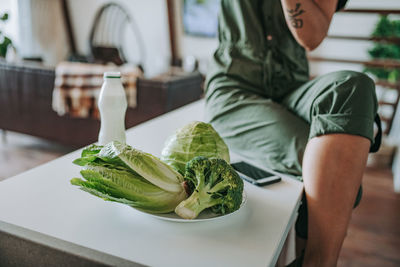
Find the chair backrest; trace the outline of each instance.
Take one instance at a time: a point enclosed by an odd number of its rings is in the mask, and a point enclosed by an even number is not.
[[[99,63],[105,63],[112,62],[118,65],[125,63],[126,59],[122,49],[126,26],[130,27],[131,32],[134,34],[134,38],[137,43],[139,59],[138,65],[142,68],[141,64],[143,63],[145,55],[144,47],[142,37],[138,28],[132,17],[127,13],[126,9],[115,3],[109,3],[102,6],[97,13],[90,32],[89,43],[91,53],[92,61]]]

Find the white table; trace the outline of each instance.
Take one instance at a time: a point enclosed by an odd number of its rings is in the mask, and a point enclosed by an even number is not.
[[[303,187],[301,183],[289,178],[284,178],[282,182],[261,188],[245,183],[245,189],[248,199],[246,205],[236,214],[208,222],[183,223],[164,221],[139,212],[125,205],[104,201],[78,189],[69,182],[72,177],[79,177],[80,166],[74,166],[71,162],[81,154],[79,150],[9,179],[0,183],[0,232],[21,236],[39,243],[88,258],[95,258],[108,264],[127,265],[136,263],[154,266],[274,266],[289,230],[295,218]],[[166,138],[178,128],[193,120],[203,120],[203,101],[199,101],[142,124],[127,131],[127,144],[158,156]],[[121,259],[119,263],[107,259]]]

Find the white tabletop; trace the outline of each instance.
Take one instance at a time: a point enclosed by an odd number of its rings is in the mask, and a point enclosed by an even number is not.
[[[282,182],[261,188],[245,183],[245,190],[247,194],[247,204],[235,214],[206,222],[187,223],[171,222],[151,217],[125,205],[104,201],[78,189],[69,182],[72,177],[79,177],[80,166],[74,166],[71,162],[81,154],[79,150],[30,170],[0,183],[0,221],[8,223],[134,262],[154,266],[273,266],[276,261],[288,231],[295,218],[297,206],[302,193],[302,184],[290,178],[284,178]],[[203,101],[199,101],[127,130],[127,143],[134,147],[159,156],[165,139],[178,128],[193,120],[203,120]]]

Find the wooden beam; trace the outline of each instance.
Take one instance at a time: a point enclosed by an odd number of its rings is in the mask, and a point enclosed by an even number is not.
[[[384,80],[377,80],[379,81],[375,81],[375,84],[386,88],[393,89],[397,89],[399,92],[400,94],[400,81],[396,83],[389,82]]]
[[[76,44],[75,42],[73,30],[70,18],[67,0],[61,0],[63,17],[64,20],[67,32],[67,36],[71,51],[72,54],[77,54]]]
[[[332,39],[352,40],[361,41],[366,41],[385,42],[392,43],[400,45],[400,38],[398,37],[370,37],[358,36],[332,35],[328,35],[327,38]]]
[[[176,22],[177,15],[175,11],[177,7],[176,8],[177,2],[174,0],[166,0],[167,2],[168,21],[169,31],[170,42],[171,60],[171,65],[174,66],[181,66],[182,62],[182,60],[179,55],[179,50],[178,52],[179,47],[178,43],[179,39],[177,37],[176,26],[177,20]]]
[[[385,15],[392,14],[400,14],[400,9],[345,9],[340,11],[340,12],[349,13],[368,13]]]
[[[363,60],[342,59],[338,58],[329,58],[312,56],[308,56],[308,60],[310,61],[319,62],[329,62],[344,63],[355,64],[359,64],[371,67],[395,68],[400,68],[400,61],[398,60],[384,59],[379,59],[367,61]]]
[[[394,106],[397,104],[394,102],[380,101],[378,101],[379,106],[380,105],[385,105]]]

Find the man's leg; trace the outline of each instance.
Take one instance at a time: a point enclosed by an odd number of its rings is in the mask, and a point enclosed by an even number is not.
[[[310,138],[307,144],[302,164],[303,174],[307,204],[307,208],[303,205],[296,223],[296,230],[300,237],[308,239],[305,259],[305,265],[324,266],[323,264],[309,264],[321,257],[324,263],[331,263],[335,265],[345,234],[360,183],[369,147],[373,139],[373,124],[377,109],[377,103],[374,82],[364,74],[352,71],[340,71],[323,75],[301,86],[285,97],[282,102],[288,109],[306,121],[310,123]]]
[[[345,237],[356,195],[360,185],[367,158],[370,145],[370,141],[366,138],[359,136],[344,134],[330,134],[312,138],[307,145],[303,160],[303,176],[308,209],[308,238],[303,266],[336,266],[342,244]]]

